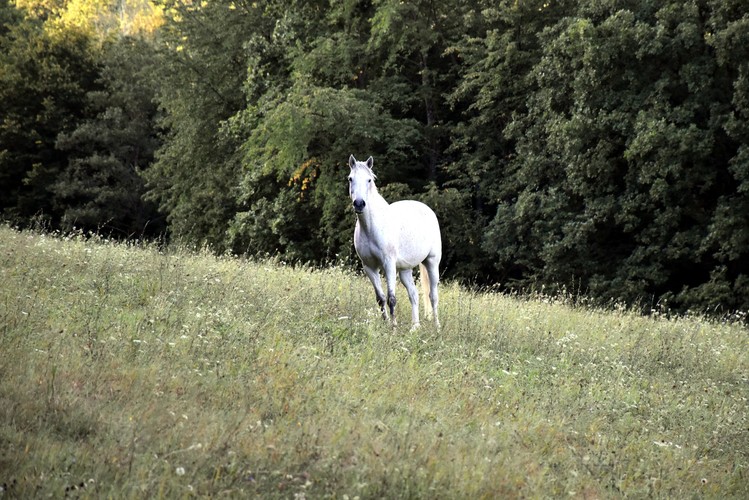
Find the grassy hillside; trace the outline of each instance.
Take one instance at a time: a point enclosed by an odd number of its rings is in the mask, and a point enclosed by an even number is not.
[[[345,269],[312,270],[261,262],[17,232],[0,227],[0,482],[7,497],[181,497],[200,496],[452,498],[568,496],[591,498],[626,496],[747,498],[749,492],[749,330],[736,323],[688,319],[642,318],[624,311],[605,312],[569,306],[561,299],[523,300],[496,294],[475,294],[452,284],[443,287],[441,332],[427,325],[411,334],[406,295],[400,286],[400,328],[394,331],[379,320],[369,282]]]

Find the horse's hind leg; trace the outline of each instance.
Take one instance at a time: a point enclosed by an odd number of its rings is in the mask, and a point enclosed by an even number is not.
[[[412,329],[416,329],[420,326],[419,317],[419,302],[418,291],[414,282],[412,270],[410,269],[400,271],[399,275],[401,281],[407,290],[412,309]]]
[[[364,270],[371,282],[375,290],[376,297],[377,303],[380,309],[383,319],[383,320],[387,320],[387,315],[385,307],[386,299],[385,295],[382,289],[381,278],[378,270],[374,269],[364,266]]]
[[[438,329],[440,326],[438,314],[439,293],[438,295],[439,271],[439,260],[435,259],[428,259],[424,262],[429,280],[429,296],[432,308],[435,325]]]

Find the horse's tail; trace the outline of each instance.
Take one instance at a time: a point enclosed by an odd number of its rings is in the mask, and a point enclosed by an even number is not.
[[[427,320],[431,320],[433,315],[430,294],[431,283],[430,282],[429,275],[425,266],[422,262],[419,266],[420,268],[420,279],[422,291],[422,295],[424,307],[424,315]]]

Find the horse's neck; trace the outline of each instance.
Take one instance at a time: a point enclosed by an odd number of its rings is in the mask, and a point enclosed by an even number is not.
[[[387,219],[387,209],[389,204],[379,193],[375,192],[370,195],[368,202],[369,207],[363,214],[359,215],[359,223],[362,230],[366,233],[373,235],[381,232],[384,225],[388,223]]]

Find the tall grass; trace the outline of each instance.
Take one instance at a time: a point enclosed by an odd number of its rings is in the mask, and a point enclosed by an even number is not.
[[[214,497],[343,498],[648,497],[749,497],[749,330],[738,322],[689,318],[641,317],[624,310],[605,311],[571,306],[563,297],[526,299],[470,291],[450,283],[442,288],[440,332],[427,324],[410,333],[406,293],[399,289],[399,330],[380,321],[368,281],[348,270],[295,268],[276,261],[261,262],[73,237],[56,237],[0,228],[0,484],[8,497]]]

